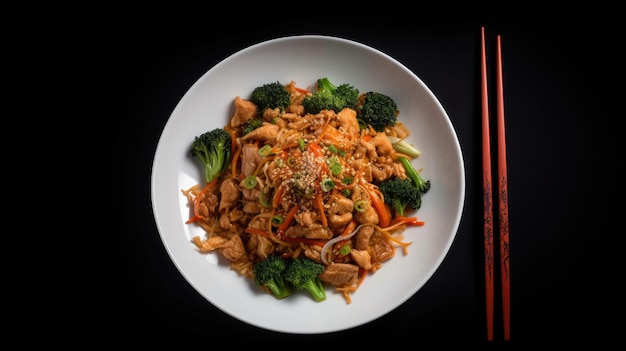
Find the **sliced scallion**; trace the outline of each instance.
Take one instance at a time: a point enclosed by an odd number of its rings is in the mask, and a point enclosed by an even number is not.
[[[350,245],[343,245],[340,249],[339,251],[340,255],[344,256],[350,253],[351,249]]]
[[[247,189],[253,189],[257,184],[257,180],[256,176],[252,175],[245,177],[243,184],[244,182],[244,187]]]
[[[271,146],[269,145],[265,145],[259,149],[258,152],[259,156],[264,157],[266,157],[272,154]]]
[[[277,226],[283,223],[284,219],[282,216],[278,215],[275,215],[271,217],[271,221],[273,225]]]
[[[368,209],[369,205],[369,202],[366,200],[356,200],[358,201],[354,202],[354,209],[359,212],[363,213],[364,212]]]
[[[326,192],[330,191],[330,190],[334,189],[335,185],[334,181],[332,179],[328,178],[324,178],[321,182],[320,184],[323,191]]]

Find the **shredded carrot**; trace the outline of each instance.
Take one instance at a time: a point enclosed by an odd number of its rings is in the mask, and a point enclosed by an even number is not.
[[[237,164],[242,150],[242,146],[238,145],[235,141],[234,150],[232,154],[231,165],[231,172],[233,176],[237,176]]]
[[[279,206],[282,199],[283,195],[285,191],[285,187],[284,185],[280,185],[277,190],[274,196],[272,203],[273,207],[275,207]]]
[[[346,226],[342,231],[340,234],[340,236],[344,236],[352,233],[356,227],[358,222],[354,219],[352,219]]]
[[[259,175],[262,169],[262,168],[265,164],[266,163],[276,158],[274,157],[276,156],[266,156],[258,165],[256,170],[255,171],[255,175]]]
[[[277,154],[280,152],[287,152],[285,151],[289,149],[300,145],[296,142],[292,142],[294,143],[289,143],[282,146],[276,146],[271,148],[270,152],[276,154]]]
[[[332,204],[334,200],[337,193],[337,189],[335,186],[331,192],[330,196],[327,203],[330,204]]]
[[[385,205],[382,199],[378,196],[374,190],[367,187],[363,187],[365,188],[372,203],[379,217],[379,226],[382,228],[388,227],[391,222],[391,218],[390,213],[388,209]]]
[[[368,272],[368,271],[363,268],[361,268],[360,267],[359,272],[360,275],[356,284],[357,288],[361,286],[367,276]]]
[[[393,219],[392,224],[394,224],[403,223],[407,225],[414,226],[422,226],[426,223],[424,221],[420,221],[417,217],[415,217],[397,216]]]
[[[408,253],[408,247],[413,243],[411,242],[404,242],[401,240],[397,238],[388,232],[383,230],[381,233],[390,240],[396,243],[402,247],[403,249],[403,253],[406,254]]]
[[[327,227],[328,223],[326,215],[324,209],[324,205],[322,199],[322,194],[323,193],[319,192],[315,199],[316,201],[316,207],[317,205],[319,211],[320,217],[323,227]]]
[[[323,247],[325,246],[325,242],[324,242],[317,240],[307,238],[299,237],[298,238],[292,237],[282,236],[281,239],[282,240],[286,241],[302,243],[310,245],[314,245],[319,247]]]
[[[364,135],[360,138],[365,141],[366,141],[366,142],[371,140],[374,137],[371,135]]]
[[[310,143],[308,146],[309,150],[316,156],[323,156],[324,154],[323,150],[321,148],[318,143]]]
[[[294,87],[295,90],[300,93],[305,94],[311,93],[310,92],[309,90],[304,88]]]
[[[294,220],[294,217],[298,210],[300,205],[297,203],[291,207],[283,221],[277,230],[278,237],[282,239],[283,237],[284,232],[287,230]]]
[[[315,157],[320,157],[324,156],[324,152],[318,143],[311,143],[308,145],[308,149],[309,149],[311,153],[313,153]],[[328,165],[324,162],[320,164],[322,171],[320,174],[320,176],[323,174],[327,174],[328,172]]]
[[[414,159],[415,157],[402,153],[396,151],[396,152],[393,153],[392,156],[391,156],[394,161],[398,159],[399,157],[403,157],[410,160],[410,159]]]
[[[352,301],[349,293],[351,292],[347,291],[343,291],[339,290],[342,292],[342,296],[343,294],[345,301],[346,299],[347,304],[350,304]]]
[[[273,239],[273,236],[269,233],[262,230],[251,228],[249,228],[249,227],[245,229],[245,232],[252,234],[260,235],[265,237],[269,239]]]
[[[328,117],[324,123],[323,127],[322,125],[322,130],[316,139],[316,143],[321,141],[326,133],[332,128],[330,127],[329,126],[329,125],[332,115],[328,114]]]
[[[194,222],[197,220],[202,219],[206,219],[206,217],[199,215],[199,207],[202,199],[205,193],[210,189],[217,184],[219,178],[215,178],[202,189],[195,198],[194,201],[194,216],[189,219],[186,223],[187,224]]]
[[[397,229],[403,229],[406,227],[406,223],[400,222],[394,222],[396,223],[391,223],[388,227],[384,228],[383,228],[379,226],[380,231],[386,231],[390,233]]]
[[[270,214],[270,220],[267,221],[267,230],[268,232],[272,232],[272,222],[271,218],[275,215],[276,211],[276,209],[274,208],[272,208]]]

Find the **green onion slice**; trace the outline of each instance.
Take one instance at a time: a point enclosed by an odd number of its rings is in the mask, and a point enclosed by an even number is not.
[[[350,253],[351,249],[350,245],[343,245],[340,249],[339,251],[340,255],[344,256]]]
[[[321,182],[320,184],[323,191],[326,192],[330,191],[330,190],[334,189],[335,185],[334,181],[332,179],[328,178],[324,178]]]
[[[283,223],[284,219],[282,216],[278,215],[275,215],[271,217],[271,221],[273,225],[277,226]]]
[[[263,191],[260,192],[259,200],[262,206],[266,208],[271,208],[272,205],[271,204],[267,194]]]
[[[331,171],[332,174],[336,176],[342,173],[342,166],[340,161],[339,161],[338,157],[333,155],[333,156],[328,159],[327,162]]]
[[[354,204],[354,209],[359,212],[363,213],[364,212],[368,209],[369,205],[369,202],[366,200],[357,200]]]
[[[270,145],[265,145],[259,149],[258,152],[259,156],[264,157],[266,157],[272,154],[271,147]]]
[[[244,179],[244,187],[247,189],[253,189],[257,184],[257,180],[256,176],[252,175],[248,176]]]

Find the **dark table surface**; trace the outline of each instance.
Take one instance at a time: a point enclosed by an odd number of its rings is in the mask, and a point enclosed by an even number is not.
[[[253,28],[233,31],[236,21],[224,29],[207,19],[206,27],[195,23],[191,29],[181,25],[132,24],[133,20],[123,21],[117,34],[103,37],[109,49],[101,55],[114,69],[105,69],[101,74],[117,84],[109,119],[115,129],[114,155],[110,180],[115,184],[112,234],[104,240],[111,244],[100,290],[108,292],[96,317],[111,320],[97,330],[103,340],[161,341],[213,348],[213,342],[223,339],[234,344],[248,342],[293,349],[289,343],[325,345],[335,348],[374,339],[385,345],[430,345],[501,346],[501,325],[496,318],[496,342],[486,343],[482,255],[481,141],[479,79],[480,26],[485,25],[489,50],[493,51],[496,34],[502,34],[507,125],[510,225],[512,344],[543,345],[579,345],[616,339],[616,328],[600,317],[611,310],[604,306],[611,295],[598,295],[597,290],[608,285],[600,280],[596,268],[614,260],[605,256],[599,264],[596,253],[608,249],[609,242],[600,238],[609,215],[592,204],[600,200],[592,188],[607,179],[597,176],[601,166],[598,147],[590,141],[599,138],[607,114],[600,102],[603,95],[598,55],[605,47],[589,40],[589,27],[575,21],[553,22],[541,18],[468,20],[440,22],[417,16],[416,21],[390,25],[370,25],[341,21],[321,31],[317,19],[264,20]],[[184,93],[210,68],[236,51],[268,39],[297,34],[328,34],[358,41],[391,55],[420,77],[439,99],[456,129],[465,161],[466,181],[466,202],[458,233],[445,260],[429,281],[403,305],[379,319],[353,329],[322,335],[282,334],[247,325],[213,306],[190,286],[172,263],[161,241],[152,213],[150,194],[151,163],[163,126]]]

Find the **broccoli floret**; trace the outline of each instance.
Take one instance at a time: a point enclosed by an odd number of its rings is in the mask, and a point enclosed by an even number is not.
[[[317,79],[317,89],[312,94],[305,97],[302,102],[303,106],[308,113],[316,114],[323,110],[331,110],[338,112],[345,108],[355,108],[358,101],[359,93],[358,89],[347,83],[341,84],[336,86],[326,77]]]
[[[217,128],[195,137],[190,153],[194,157],[198,157],[201,161],[204,167],[205,173],[205,180],[207,184],[220,176],[228,166],[231,157],[232,143],[231,135],[222,128]]]
[[[261,114],[268,108],[274,109],[278,107],[282,113],[291,104],[291,94],[286,89],[284,85],[277,81],[256,87],[251,93],[250,100],[257,105]]]
[[[290,262],[284,274],[285,279],[294,287],[299,290],[306,290],[311,294],[315,301],[320,302],[326,299],[325,289],[318,275],[324,271],[325,267],[324,265],[316,262],[304,257],[300,256]]]
[[[291,295],[291,290],[283,276],[284,273],[287,267],[287,261],[280,256],[276,255],[271,255],[263,260],[256,263],[253,267],[254,280],[256,285],[268,288],[269,290],[276,298],[281,299]]]
[[[246,123],[242,132],[242,135],[245,135],[249,133],[259,127],[263,124],[262,120],[255,118],[249,119]]]
[[[397,105],[394,99],[387,95],[377,92],[370,91],[360,95],[356,106],[357,118],[361,120],[365,123],[371,125],[376,131],[381,132],[388,126],[395,126],[399,112]]]
[[[431,186],[431,181],[423,178],[419,172],[417,172],[408,158],[401,156],[397,158],[402,164],[407,174],[407,178],[392,177],[385,180],[378,184],[380,190],[384,197],[385,202],[391,206],[399,216],[404,216],[407,206],[415,210],[420,209],[422,202],[422,195],[428,192]]]
[[[379,184],[379,188],[384,197],[385,202],[391,206],[395,211],[396,214],[400,216],[404,216],[405,209],[408,207],[415,209],[419,209],[421,206],[421,193],[410,178],[403,178],[394,177],[384,180]]]
[[[402,156],[397,158],[402,164],[406,172],[408,177],[412,179],[413,182],[417,188],[422,194],[427,193],[431,186],[431,180],[425,180],[417,170],[413,166],[409,159]]]

